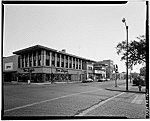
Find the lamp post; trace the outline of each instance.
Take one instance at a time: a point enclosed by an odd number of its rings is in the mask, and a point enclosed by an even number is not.
[[[127,36],[127,55],[126,62],[127,60],[126,65],[126,90],[128,90],[128,26],[126,25],[126,21],[124,17],[122,20],[123,23],[125,23],[126,30]]]

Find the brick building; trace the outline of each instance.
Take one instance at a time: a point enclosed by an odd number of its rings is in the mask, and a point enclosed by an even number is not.
[[[41,82],[60,81],[69,81],[67,80],[74,81],[81,81],[88,78],[96,79],[97,78],[107,78],[111,77],[111,73],[113,69],[113,62],[110,60],[106,60],[98,62],[67,53],[65,49],[64,49],[60,51],[43,46],[39,45],[29,47],[13,52],[15,55],[3,58],[3,76],[5,81],[10,81],[14,80],[21,81],[26,81],[30,79],[30,77],[32,82]],[[29,70],[32,69],[32,74],[27,71]]]
[[[80,81],[89,77],[92,77],[93,75],[93,63],[95,63],[95,61],[67,53],[66,54],[66,50],[63,49],[62,51],[55,50],[44,46],[39,45],[35,45],[35,46],[30,47],[13,52],[13,54],[17,54],[15,56],[11,56],[15,58],[13,61],[11,61],[7,62],[7,59],[8,58],[3,58],[3,65],[7,65],[7,63],[9,63],[13,62],[14,65],[14,62],[16,66],[12,66],[16,68],[12,70],[11,70],[9,74],[11,74],[13,71],[17,76],[18,77],[17,80],[20,81],[27,81],[29,78],[29,73],[26,71],[24,71],[31,68],[35,71],[32,71],[31,78],[32,81],[39,82],[52,81],[52,78],[57,81],[65,81],[69,80],[74,81]],[[6,78],[6,72],[8,71],[3,68],[4,70],[3,71]],[[11,60],[11,57],[7,57],[9,58],[8,60]]]
[[[3,58],[3,80],[8,81],[13,80],[17,80],[17,76],[18,66],[18,55],[12,55],[14,56],[4,57]]]
[[[113,61],[111,60],[105,60],[97,62],[100,64],[104,64],[107,65],[106,68],[106,78],[112,79],[112,75],[114,70]]]

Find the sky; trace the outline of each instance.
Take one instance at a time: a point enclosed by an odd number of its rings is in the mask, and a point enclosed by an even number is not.
[[[128,2],[127,4],[119,5],[71,5],[65,5],[61,4],[57,5],[50,4],[44,5],[37,4],[31,5],[27,4],[23,4],[13,5],[15,4],[8,5],[4,5],[4,19],[3,52],[3,57],[12,56],[13,52],[28,47],[36,45],[40,45],[48,47],[54,49],[59,50],[66,49],[66,52],[75,55],[85,58],[93,60],[98,61],[109,59],[113,60],[114,64],[118,64],[119,72],[126,72],[125,61],[121,61],[121,56],[116,53],[116,47],[118,43],[126,39],[126,32],[125,25],[122,21],[123,18],[125,18],[128,26],[129,26],[129,41],[136,40],[136,37],[140,35],[145,35],[146,6],[146,2]],[[138,72],[142,65],[138,65],[133,68],[133,72]]]

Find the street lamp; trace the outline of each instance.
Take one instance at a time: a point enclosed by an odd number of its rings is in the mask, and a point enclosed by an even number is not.
[[[126,21],[124,17],[122,20],[123,23],[125,23],[126,30],[127,36],[127,57],[126,62],[127,60],[126,65],[126,90],[128,90],[128,26],[126,25]]]

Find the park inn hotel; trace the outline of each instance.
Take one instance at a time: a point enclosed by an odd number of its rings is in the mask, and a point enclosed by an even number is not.
[[[67,80],[74,81],[81,81],[84,79],[89,78],[96,79],[103,78],[101,77],[106,78],[106,65],[102,64],[98,70],[97,66],[95,71],[94,68],[94,64],[98,62],[88,59],[84,58],[70,54],[66,53],[66,50],[64,49],[60,51],[43,46],[39,45],[35,45],[35,46],[30,47],[13,52],[14,55],[10,57],[3,57],[3,80],[6,81],[25,81],[29,80],[29,76],[33,82],[48,82],[52,81],[52,79],[56,81],[69,81]],[[31,77],[28,71],[32,69]]]

